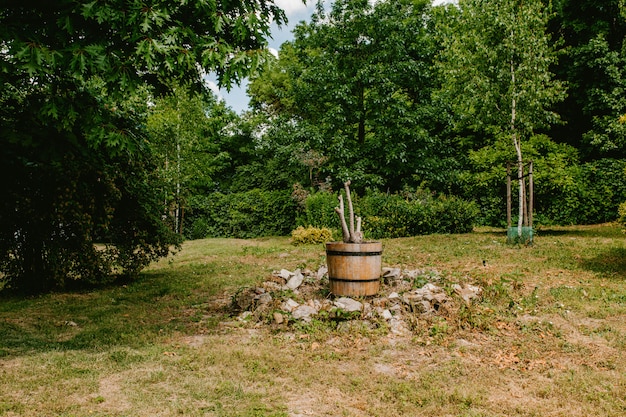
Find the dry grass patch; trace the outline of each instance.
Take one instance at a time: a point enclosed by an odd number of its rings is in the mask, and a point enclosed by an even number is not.
[[[413,416],[622,416],[626,414],[626,269],[624,237],[618,227],[605,225],[539,230],[533,247],[507,247],[503,230],[483,229],[467,235],[435,235],[384,241],[383,265],[411,269],[436,270],[443,279],[441,283],[449,292],[451,283],[470,283],[483,287],[482,298],[469,306],[458,303],[441,314],[425,317],[416,315],[410,324],[411,332],[402,336],[365,326],[339,326],[323,319],[274,327],[265,321],[238,321],[229,308],[232,296],[242,287],[257,285],[279,269],[316,268],[325,261],[322,245],[291,247],[288,238],[248,240],[218,239],[186,242],[179,255],[152,265],[139,280],[128,285],[80,293],[54,294],[28,299],[2,298],[0,309],[0,416]]]

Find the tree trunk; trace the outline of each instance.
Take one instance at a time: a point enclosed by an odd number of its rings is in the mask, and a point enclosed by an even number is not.
[[[177,119],[178,117],[176,140],[176,157],[177,161],[176,172],[176,192],[175,205],[176,203],[175,212],[175,233],[181,234],[181,205],[180,201],[181,189],[181,140],[180,136],[181,134],[181,115],[180,110],[178,105],[179,103],[177,99]]]
[[[512,139],[517,154],[519,194],[518,217],[518,237],[522,237],[522,228],[524,220],[524,192],[523,169],[523,160],[521,148],[521,140],[516,129],[516,109],[515,86],[515,67],[512,58],[510,63],[511,73],[512,95],[511,108],[511,122],[510,127]]]

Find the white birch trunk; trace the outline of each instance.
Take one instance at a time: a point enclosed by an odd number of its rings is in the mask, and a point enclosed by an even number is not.
[[[524,192],[523,169],[523,160],[521,148],[521,140],[516,129],[516,109],[515,86],[515,69],[513,60],[511,60],[511,81],[512,85],[511,118],[510,130],[514,146],[517,154],[519,194],[518,217],[518,237],[522,237],[522,229],[524,218]]]

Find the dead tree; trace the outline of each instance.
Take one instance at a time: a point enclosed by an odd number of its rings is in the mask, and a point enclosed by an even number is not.
[[[342,195],[340,193],[338,198],[339,202],[339,207],[334,208],[340,218],[343,238],[343,242],[348,243],[362,243],[363,237],[361,230],[361,217],[356,217],[356,230],[355,227],[355,219],[351,195],[349,187],[351,182],[349,181],[344,183],[344,187],[348,204],[349,214],[349,228],[345,216],[344,203]]]

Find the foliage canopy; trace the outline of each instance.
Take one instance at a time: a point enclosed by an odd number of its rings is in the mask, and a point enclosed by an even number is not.
[[[163,210],[155,190],[154,160],[147,142],[145,121],[149,94],[160,94],[179,81],[201,88],[203,75],[213,70],[224,85],[238,82],[255,68],[264,57],[270,22],[284,23],[285,15],[271,0],[245,0],[230,2],[157,0],[148,5],[139,0],[117,1],[62,0],[51,2],[18,1],[8,0],[0,12],[0,136],[3,151],[0,161],[5,178],[18,178],[3,183],[0,216],[0,268],[11,287],[29,291],[39,291],[65,285],[68,280],[101,282],[116,266],[126,273],[134,273],[153,259],[168,253],[170,246],[178,241],[161,220]],[[106,249],[95,249],[94,242],[105,242]]]

